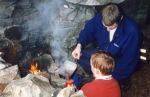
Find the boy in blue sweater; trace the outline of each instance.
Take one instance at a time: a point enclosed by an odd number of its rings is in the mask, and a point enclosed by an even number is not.
[[[109,52],[115,57],[116,65],[112,75],[113,75],[114,78],[118,80],[120,84],[123,84],[125,80],[129,78],[135,71],[137,69],[140,55],[140,45],[141,47],[140,31],[138,26],[133,20],[126,16],[122,14],[119,8],[116,4],[107,4],[103,9],[101,14],[98,14],[90,20],[87,23],[82,31],[81,31],[77,40],[77,45],[73,51],[72,54],[73,58],[78,60],[78,63],[83,67],[86,72],[91,73],[90,64],[90,58],[92,53],[98,50],[103,50]],[[89,43],[93,43],[96,42],[98,46],[98,48],[85,49],[85,48]],[[72,77],[75,81],[75,83],[78,87],[79,82],[78,77],[75,73]]]

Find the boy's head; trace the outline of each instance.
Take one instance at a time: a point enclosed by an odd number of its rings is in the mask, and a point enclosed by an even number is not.
[[[92,54],[90,62],[91,62],[91,67],[93,74],[96,73],[94,70],[98,70],[98,73],[100,71],[102,75],[110,75],[112,72],[114,68],[115,64],[114,58],[113,57],[110,53],[103,51],[99,51],[95,52],[94,54]]]
[[[112,30],[118,26],[119,21],[120,21],[122,16],[121,12],[119,8],[116,4],[109,4],[105,6],[102,11],[102,20],[103,24],[107,29],[108,31]]]

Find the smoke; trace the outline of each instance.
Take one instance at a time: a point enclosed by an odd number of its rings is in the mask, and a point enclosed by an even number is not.
[[[35,7],[38,12],[34,13],[34,18],[30,19],[31,20],[26,23],[27,25],[28,31],[29,31],[31,36],[35,38],[32,40],[36,40],[38,39],[40,41],[44,41],[39,37],[46,36],[49,38],[45,41],[48,42],[49,42],[51,49],[52,56],[53,56],[57,64],[62,64],[67,58],[67,53],[64,48],[64,45],[65,39],[67,36],[67,32],[60,24],[59,17],[59,13],[63,6],[65,1],[63,0],[44,0],[39,3],[39,2],[37,3]]]

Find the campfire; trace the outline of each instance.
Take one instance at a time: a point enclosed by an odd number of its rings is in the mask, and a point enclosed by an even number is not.
[[[30,66],[30,68],[29,72],[36,75],[42,75],[42,72],[39,70],[37,62],[33,62]]]

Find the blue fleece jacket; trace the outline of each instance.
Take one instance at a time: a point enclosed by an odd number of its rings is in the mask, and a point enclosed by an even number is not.
[[[79,37],[77,40],[78,43],[82,43],[81,44],[83,47],[90,43],[97,41],[99,48],[99,50],[104,50],[109,52],[112,53],[115,58],[116,62],[116,65],[113,73],[113,77],[117,79],[117,80],[121,80],[129,77],[135,70],[138,65],[138,63],[140,55],[139,53],[141,44],[140,35],[140,31],[138,26],[134,21],[129,18],[125,16],[123,18],[119,24],[115,33],[112,41],[110,43],[109,38],[109,33],[106,28],[107,27],[104,27],[102,23],[101,16],[98,14],[90,20],[89,20],[82,31],[80,32]]]

